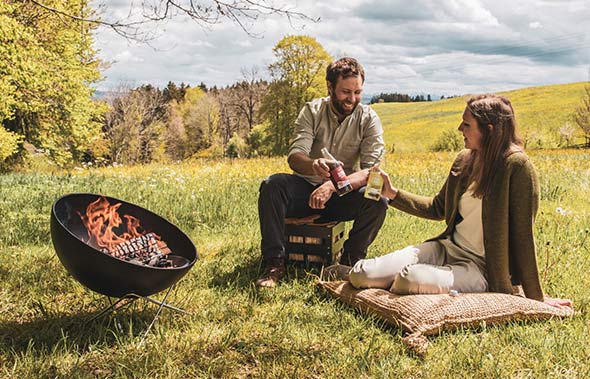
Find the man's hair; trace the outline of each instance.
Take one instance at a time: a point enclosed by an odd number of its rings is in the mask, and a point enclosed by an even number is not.
[[[365,76],[364,70],[362,66],[356,59],[349,57],[343,57],[329,64],[326,71],[326,80],[331,83],[332,87],[335,87],[338,80],[341,76],[344,79],[351,77],[356,77],[360,76],[364,84]]]

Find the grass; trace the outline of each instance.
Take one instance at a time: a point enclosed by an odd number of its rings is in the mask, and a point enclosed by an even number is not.
[[[575,144],[583,142],[582,131],[572,120],[572,114],[580,103],[587,82],[574,83],[525,88],[502,93],[510,99],[515,109],[521,135],[527,142],[527,148],[550,148],[563,147],[565,142],[560,132],[560,128],[567,124],[576,131],[574,139]],[[406,152],[415,151],[428,151],[445,130],[454,130],[458,127],[467,97],[459,97],[434,102],[373,104],[372,107],[380,117],[385,131],[384,138],[389,151],[393,150]]]
[[[403,348],[400,331],[365,317],[319,292],[313,285],[314,273],[295,266],[289,268],[290,280],[273,290],[258,290],[252,285],[260,266],[257,206],[258,183],[268,174],[288,170],[284,158],[193,162],[166,166],[156,165],[46,173],[21,172],[0,176],[0,292],[0,378],[388,378],[392,377],[409,378],[585,378],[590,376],[589,292],[590,284],[590,205],[586,199],[590,189],[590,152],[581,150],[538,151],[530,153],[541,177],[542,203],[536,226],[539,264],[544,290],[551,295],[573,298],[577,312],[573,319],[460,331],[432,338],[429,353],[423,360],[411,355]],[[170,295],[169,302],[193,313],[189,316],[164,310],[143,346],[140,340],[156,310],[153,305],[140,302],[90,323],[85,321],[108,304],[107,299],[81,286],[67,273],[54,253],[49,234],[50,205],[61,195],[73,192],[102,193],[141,205],[169,219],[189,235],[197,247],[200,258]],[[453,158],[453,153],[398,153],[387,157],[386,168],[399,187],[429,195],[438,190]],[[443,229],[440,223],[418,219],[390,209],[385,225],[369,251],[371,257],[429,238]]]

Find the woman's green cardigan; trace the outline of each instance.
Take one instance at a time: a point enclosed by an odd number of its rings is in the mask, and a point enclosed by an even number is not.
[[[505,158],[505,163],[495,174],[492,193],[482,199],[482,218],[488,288],[490,292],[513,293],[513,285],[522,285],[526,297],[543,301],[543,292],[539,281],[534,238],[534,222],[539,202],[539,185],[537,173],[528,156],[523,152],[514,152]],[[397,195],[390,203],[393,207],[413,215],[434,220],[445,220],[447,227],[445,231],[431,240],[447,238],[453,234],[459,201],[466,188],[466,180],[460,177],[459,170],[462,160],[467,158],[470,151],[465,149],[457,156],[446,181],[437,195],[433,197],[419,196],[400,189]]]

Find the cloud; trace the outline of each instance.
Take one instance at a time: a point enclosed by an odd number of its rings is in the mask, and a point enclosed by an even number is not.
[[[133,55],[128,49],[117,54],[113,57],[114,62],[121,63],[133,63],[141,62],[145,61],[141,58]]]
[[[203,27],[186,18],[177,17],[162,26],[159,39],[150,46],[128,42],[107,29],[99,29],[96,45],[103,59],[116,62],[105,73],[107,80],[104,87],[121,79],[163,86],[169,81],[224,86],[243,78],[240,70],[257,66],[262,76],[267,75],[265,68],[274,60],[272,48],[284,35],[303,34],[316,38],[333,57],[348,55],[357,57],[365,67],[367,74],[365,93],[416,91],[435,94],[454,94],[466,92],[497,91],[525,86],[587,80],[586,68],[590,59],[590,32],[587,27],[590,16],[590,5],[587,1],[499,0],[450,0],[438,1],[418,0],[411,2],[396,0],[298,0],[296,10],[321,19],[318,23],[311,22],[290,24],[287,19],[273,16],[259,18],[253,32],[265,32],[257,38],[248,37],[240,27],[227,20],[220,24]],[[120,15],[128,11],[128,1],[109,2],[110,11]]]

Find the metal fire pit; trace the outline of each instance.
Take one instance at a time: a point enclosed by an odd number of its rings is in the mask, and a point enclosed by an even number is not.
[[[112,197],[104,196],[111,204],[120,203],[119,213],[133,216],[139,219],[144,230],[157,233],[172,251],[170,257],[177,267],[162,268],[135,264],[104,253],[85,243],[88,238],[87,229],[83,224],[79,213],[84,214],[88,205],[102,195],[83,193],[72,193],[64,196],[55,201],[52,207],[50,224],[52,241],[59,259],[70,274],[83,285],[94,291],[107,296],[121,298],[116,303],[100,312],[95,318],[114,308],[123,300],[128,299],[126,305],[139,298],[143,298],[160,306],[146,333],[147,334],[163,307],[187,313],[180,309],[165,303],[167,297],[176,282],[182,278],[194,264],[197,258],[196,248],[188,236],[170,222],[150,211],[138,206]],[[163,300],[158,301],[148,296],[168,289]]]
[[[88,204],[98,199],[101,195],[78,193],[73,193],[59,198],[53,205],[51,213],[51,236],[57,255],[64,266],[76,280],[93,291],[112,297],[123,297],[130,294],[148,296],[162,291],[170,287],[183,277],[194,264],[197,258],[196,248],[186,234],[165,219],[141,207],[112,197],[104,196],[110,203],[121,203],[119,214],[128,214],[138,218],[145,230],[152,231],[161,236],[171,250],[173,255],[183,257],[175,259],[181,267],[166,268],[150,267],[127,262],[104,253],[83,242],[88,238],[86,229],[78,213],[84,214]]]

